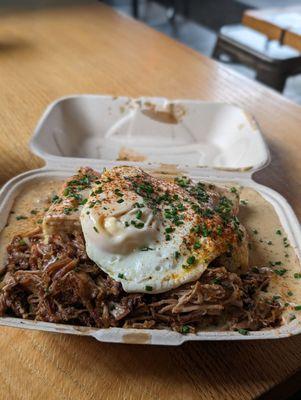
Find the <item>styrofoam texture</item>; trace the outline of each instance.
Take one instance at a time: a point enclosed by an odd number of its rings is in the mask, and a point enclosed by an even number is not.
[[[87,165],[100,170],[104,167],[110,168],[116,165],[134,164],[152,170],[162,170],[161,165],[154,162],[177,164],[180,171],[196,179],[226,182],[234,181],[243,185],[255,188],[273,205],[299,258],[301,249],[299,224],[292,210],[284,198],[272,190],[250,180],[252,172],[265,166],[269,161],[269,152],[254,119],[243,110],[233,105],[185,100],[170,101],[164,98],[142,98],[134,100],[127,97],[117,97],[92,95],[66,96],[57,100],[48,107],[39,122],[32,138],[30,146],[33,152],[45,160],[46,166],[38,170],[30,171],[13,178],[0,191],[0,230],[4,227],[15,198],[25,185],[34,179],[56,178],[63,179],[71,175],[80,165]],[[100,329],[19,319],[6,317],[0,319],[0,325],[46,331],[92,336],[101,341],[108,342],[150,344],[179,345],[186,341],[199,340],[240,340],[273,339],[299,334],[301,329],[295,321],[276,329],[251,332],[245,337],[236,332],[204,331],[194,334],[183,335],[169,330],[126,329],[118,328]],[[156,121],[144,113],[154,106],[157,112],[167,112],[171,104],[178,108],[175,112],[185,111],[177,124],[167,124]],[[113,161],[118,155],[122,146],[146,156],[145,162]],[[187,164],[194,167],[186,168]]]
[[[0,319],[0,325],[37,330],[80,335],[91,336],[100,341],[107,342],[144,344],[173,345],[179,345],[187,341],[224,340],[241,340],[274,339],[287,337],[301,333],[301,326],[296,319],[278,328],[252,332],[248,335],[244,336],[237,332],[227,331],[202,331],[195,334],[185,335],[169,330],[134,329],[114,328],[102,329],[26,320],[16,318],[4,317]],[[223,183],[233,181],[244,186],[254,188],[268,201],[272,204],[291,243],[300,259],[301,251],[301,230],[297,219],[287,201],[278,193],[266,187],[252,181],[247,175],[236,175],[231,172],[196,168],[187,168],[184,172],[193,179],[213,181]],[[0,193],[0,229],[5,226],[14,200],[27,183],[37,179],[64,179],[76,171],[71,167],[61,170],[45,168],[27,172],[15,178],[6,184]],[[108,162],[91,162],[91,167],[108,168],[118,163]],[[158,170],[159,165],[146,166],[151,170]]]
[[[156,162],[241,170],[256,170],[269,163],[269,153],[256,122],[253,117],[239,107],[229,104],[187,100],[170,100],[163,98],[148,98],[130,99],[126,97],[118,97],[94,95],[78,95],[58,99],[47,108],[36,129],[30,144],[33,152],[52,164],[69,165],[70,161],[84,163],[88,160],[117,160],[122,149],[133,151],[145,158],[144,162]]]

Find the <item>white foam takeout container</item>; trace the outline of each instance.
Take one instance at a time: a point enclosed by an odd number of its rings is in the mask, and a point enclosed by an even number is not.
[[[301,253],[301,233],[298,221],[293,211],[285,199],[278,193],[252,180],[252,173],[269,164],[269,152],[254,118],[234,105],[185,100],[170,101],[164,98],[150,98],[130,99],[126,97],[117,97],[94,95],[77,95],[58,99],[47,108],[37,126],[30,144],[32,152],[45,160],[45,167],[24,173],[10,180],[0,191],[0,230],[5,226],[15,198],[29,181],[43,179],[63,179],[73,174],[79,166],[90,166],[99,170],[117,165],[134,164],[153,171],[163,170],[162,164],[176,164],[176,168],[194,179],[221,182],[233,182],[253,188],[272,204],[289,239],[299,258]],[[301,325],[295,320],[278,328],[252,332],[248,335],[244,336],[236,332],[222,331],[206,331],[185,335],[167,330],[130,329],[116,328],[102,329],[32,321],[6,317],[0,319],[0,325],[45,331],[90,336],[104,342],[179,345],[186,341],[277,339],[301,333]],[[126,158],[130,156],[138,161],[112,161],[121,157]]]

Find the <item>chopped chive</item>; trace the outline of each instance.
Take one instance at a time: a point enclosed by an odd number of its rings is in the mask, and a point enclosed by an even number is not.
[[[189,326],[185,325],[184,324],[181,328],[181,333],[183,334],[187,334],[191,331],[190,330]]]
[[[35,222],[37,222],[37,224],[42,224],[43,220],[41,219],[39,219]]]
[[[219,225],[216,230],[218,236],[222,236],[223,229],[222,226]]]
[[[290,246],[290,243],[289,245],[288,240],[286,236],[285,238],[283,238],[284,247],[286,248]]]
[[[190,256],[189,258],[188,256],[187,263],[188,265],[192,265],[196,263],[196,257],[194,256]]]
[[[86,198],[82,200],[79,204],[80,205],[85,205],[87,203],[88,199]]]
[[[69,215],[73,210],[72,208],[64,208],[64,210],[63,211],[65,215]]]
[[[244,335],[248,335],[249,334],[249,330],[241,328],[237,330],[239,334]]]
[[[51,199],[52,204],[53,203],[58,202],[59,198],[60,199],[58,195],[54,195]]]
[[[123,199],[119,199],[118,201],[117,199],[117,203],[123,203],[125,201]]]
[[[287,294],[289,296],[293,296],[293,292],[292,291],[288,291]]]
[[[271,261],[268,263],[272,266],[278,266],[282,265],[282,262],[280,261],[273,261],[275,262]]]
[[[177,260],[180,256],[180,253],[181,252],[177,251],[175,253],[175,257]]]
[[[174,224],[177,226],[183,225],[185,223],[183,221],[179,220],[175,221],[174,220]]]
[[[235,193],[237,193],[237,189],[235,187],[231,187],[230,190],[230,192]]]
[[[18,215],[20,216],[16,216],[16,220],[23,220],[27,219],[27,217],[22,215]]]
[[[124,279],[124,274],[123,273],[119,273],[118,276],[118,278],[123,279]]]
[[[198,241],[197,240],[194,244],[193,248],[196,249],[202,248],[201,247],[201,243]]]
[[[39,212],[38,211],[34,209],[29,212],[33,215],[35,215]]]
[[[190,180],[190,179],[184,176],[180,178],[178,177],[174,179],[176,180],[174,180],[176,184],[182,187],[187,187],[191,181]]]
[[[297,311],[301,311],[301,305],[298,305],[293,308]]]
[[[99,233],[99,231],[96,226],[93,226],[94,231],[98,233]]]
[[[207,209],[201,211],[203,212],[201,212],[203,216],[208,218],[212,218],[214,213],[211,209],[207,208]]]
[[[282,233],[280,229],[277,229],[276,232],[277,235],[282,235]]]
[[[22,239],[19,241],[19,245],[22,246],[26,245],[26,243],[24,239]]]
[[[152,291],[153,289],[153,287],[148,285],[146,285],[145,288],[146,291]]]
[[[142,211],[140,210],[138,210],[136,214],[136,218],[139,219],[141,219],[142,215]]]
[[[132,225],[139,229],[143,228],[144,227],[144,223],[142,222],[138,222],[138,224],[135,220],[131,220],[130,224],[131,222],[131,226]]]
[[[287,271],[287,269],[277,269],[273,271],[279,276],[283,276]]]
[[[118,197],[122,197],[123,195],[123,194],[119,189],[115,189],[114,192]]]
[[[294,278],[297,279],[301,279],[301,273],[294,273]]]

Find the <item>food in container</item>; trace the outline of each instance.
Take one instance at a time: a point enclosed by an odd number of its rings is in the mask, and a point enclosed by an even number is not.
[[[24,207],[26,197],[35,198],[37,189],[41,193],[45,192],[45,202],[49,201],[51,191],[57,193],[62,180],[71,176],[80,165],[89,165],[96,170],[94,181],[101,180],[98,174],[104,166],[109,170],[100,176],[112,175],[111,167],[117,165],[120,170],[127,169],[121,165],[131,164],[137,176],[138,166],[155,176],[164,177],[167,186],[172,189],[176,183],[176,197],[179,191],[199,187],[201,194],[219,191],[218,202],[223,198],[230,198],[233,206],[241,190],[240,212],[235,227],[248,237],[253,272],[240,271],[237,279],[252,281],[256,276],[263,280],[258,285],[264,289],[266,275],[263,266],[269,270],[267,304],[279,320],[280,310],[282,322],[264,322],[259,330],[252,331],[237,324],[236,331],[228,331],[226,325],[220,324],[212,318],[214,325],[209,323],[199,331],[187,318],[187,325],[182,317],[198,310],[195,299],[190,303],[187,299],[195,289],[192,284],[197,279],[211,290],[224,290],[223,281],[232,282],[227,273],[236,279],[236,271],[230,271],[232,263],[220,276],[215,276],[216,270],[208,268],[211,260],[203,261],[199,275],[175,283],[176,279],[165,280],[164,269],[149,285],[137,281],[134,274],[131,282],[125,282],[128,265],[108,260],[105,273],[133,296],[132,302],[139,302],[134,293],[140,293],[158,303],[152,311],[161,317],[161,325],[157,322],[152,326],[151,318],[105,329],[86,327],[92,322],[77,324],[64,325],[53,322],[32,321],[8,317],[1,318],[1,324],[91,335],[105,341],[169,344],[179,344],[186,340],[276,338],[298,332],[298,287],[299,262],[297,256],[299,227],[291,210],[280,195],[252,181],[251,176],[253,171],[264,166],[268,159],[268,153],[257,126],[249,116],[235,106],[185,101],[168,102],[164,99],[141,99],[137,101],[120,98],[116,99],[98,96],[80,96],[61,100],[50,107],[39,124],[32,142],[32,147],[35,153],[44,157],[47,164],[44,169],[25,174],[8,183],[2,192],[2,223],[6,221],[14,199],[13,211],[18,212],[18,207]],[[43,242],[58,228],[60,233],[70,227],[79,234],[83,225],[89,255],[99,266],[105,253],[99,253],[99,236],[90,229],[90,216],[85,223],[86,213],[82,219],[82,225],[72,210],[65,215],[63,227],[59,225],[60,204],[50,205],[50,210],[45,213],[43,199],[30,218],[18,220],[19,230],[33,219],[33,225],[42,218],[44,231]],[[178,262],[173,261],[186,278],[192,272],[202,250],[196,247],[193,252]],[[179,323],[168,321],[172,303],[182,297],[182,302],[192,309],[183,312]],[[179,238],[190,237],[190,233],[195,227],[193,223],[186,233],[173,226],[166,226],[172,231],[164,233],[164,240],[174,245]],[[131,208],[136,218],[126,222],[146,223],[149,216],[147,207],[138,210]],[[155,256],[147,240],[152,235],[146,235],[141,245],[143,256],[148,255],[148,266]],[[110,301],[108,313],[116,316],[121,307],[120,302]],[[105,161],[103,157],[130,158],[132,153],[137,162],[121,161]],[[17,215],[11,214],[8,226],[2,234],[2,250],[12,222]],[[80,207],[87,211],[94,201],[89,193]],[[212,230],[216,238],[223,237],[222,226],[215,224]],[[170,298],[164,294],[179,290],[184,285],[190,285],[187,292],[175,294]],[[169,163],[173,156],[178,167],[153,163],[159,160]],[[130,201],[120,190],[115,195],[116,204],[120,200]],[[247,241],[242,240],[244,246],[236,253],[245,257]],[[160,139],[160,146],[150,146],[156,133]],[[111,221],[106,227],[112,232],[120,227]],[[183,199],[175,205],[182,206],[194,215]],[[207,225],[203,228],[201,239],[208,237]],[[192,164],[208,164],[210,168],[193,167]],[[272,223],[266,226],[258,223],[261,218]],[[231,216],[235,218],[238,207],[232,207]],[[190,160],[190,167],[184,165],[183,160]],[[227,191],[227,196],[220,192],[220,187]],[[194,240],[193,246],[205,244]],[[73,268],[71,259],[67,270]],[[67,196],[68,184],[63,190]],[[112,273],[112,264],[118,269]],[[124,271],[117,271],[123,265]],[[204,294],[204,286],[199,293]],[[244,265],[240,259],[239,266]]]

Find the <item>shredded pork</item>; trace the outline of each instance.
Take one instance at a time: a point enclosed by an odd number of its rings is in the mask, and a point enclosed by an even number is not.
[[[184,332],[193,332],[213,326],[223,329],[236,329],[257,330],[267,327],[274,327],[280,324],[282,308],[277,300],[269,298],[265,292],[269,283],[269,270],[261,269],[240,276],[215,262],[207,270],[198,281],[186,284],[176,289],[160,294],[129,294],[123,291],[121,284],[113,280],[99,269],[86,255],[83,237],[79,232],[69,236],[68,240],[58,235],[52,235],[46,244],[43,239],[42,229],[38,228],[24,236],[15,236],[7,250],[7,265],[1,270],[0,295],[0,315],[52,322],[104,328],[113,327],[156,328],[161,329],[166,328]]]

